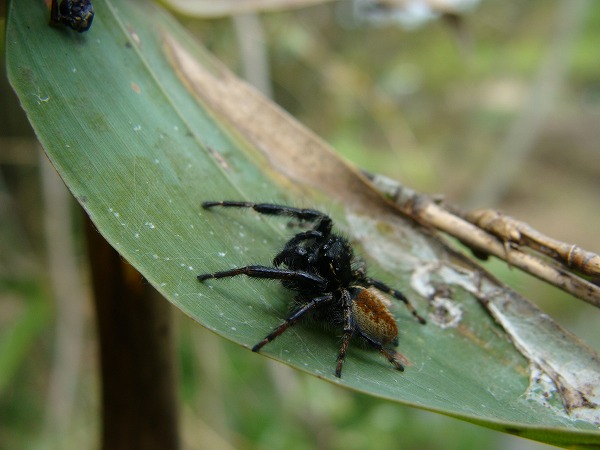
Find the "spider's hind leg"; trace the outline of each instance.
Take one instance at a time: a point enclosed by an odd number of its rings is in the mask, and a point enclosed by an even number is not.
[[[391,295],[395,298],[403,302],[411,313],[421,324],[425,324],[426,320],[418,313],[414,307],[403,293],[387,285],[381,281],[368,277],[367,277],[362,280],[367,286],[371,286],[383,292]]]
[[[366,334],[359,330],[358,332],[361,337],[370,345],[380,352],[384,356],[387,358],[390,363],[394,365],[396,369],[400,371],[404,371],[404,367],[395,357],[393,352],[386,348],[379,342],[370,337]]]

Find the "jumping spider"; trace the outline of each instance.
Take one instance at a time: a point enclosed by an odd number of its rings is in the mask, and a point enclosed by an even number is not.
[[[62,0],[59,6],[58,0],[52,0],[51,5],[51,10],[50,25],[57,25],[61,24],[81,33],[87,31],[91,27],[94,16],[94,12],[91,0]]]
[[[317,210],[296,208],[282,205],[234,201],[208,201],[201,205],[206,209],[216,206],[243,208],[251,208],[261,214],[290,217],[313,225],[309,230],[300,232],[291,238],[273,260],[273,267],[254,265],[213,273],[197,275],[199,282],[214,278],[223,278],[241,275],[257,278],[280,280],[284,287],[297,293],[292,305],[292,312],[286,320],[251,349],[256,352],[280,335],[310,312],[315,320],[327,323],[342,331],[342,342],[337,361],[335,376],[341,377],[343,363],[352,337],[357,337],[381,353],[400,371],[404,370],[395,350],[385,347],[389,344],[396,346],[398,342],[398,329],[395,319],[384,302],[370,287],[391,295],[404,303],[413,316],[421,323],[426,323],[402,293],[378,280],[368,277],[365,264],[354,256],[353,250],[347,239],[332,232],[332,218]]]

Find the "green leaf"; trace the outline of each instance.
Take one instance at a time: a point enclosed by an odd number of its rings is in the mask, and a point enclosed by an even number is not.
[[[430,322],[421,327],[400,304],[392,306],[401,330],[399,350],[410,361],[404,374],[395,371],[381,355],[355,346],[350,350],[341,380],[333,376],[339,343],[333,335],[313,326],[296,326],[263,349],[260,353],[342,386],[538,440],[563,445],[600,445],[598,427],[600,362],[594,353],[540,312],[418,226],[402,218],[357,172],[342,161],[319,139],[231,74],[187,35],[175,20],[151,3],[138,1],[96,1],[94,25],[85,35],[47,26],[48,9],[38,0],[11,1],[7,31],[7,60],[10,80],[51,162],[104,237],[174,305],[215,333],[250,348],[285,318],[290,294],[279,285],[241,277],[198,284],[195,275],[252,263],[267,264],[292,232],[284,221],[238,210],[201,210],[203,200],[240,199],[288,203],[328,210],[368,262],[371,275],[402,289]]]

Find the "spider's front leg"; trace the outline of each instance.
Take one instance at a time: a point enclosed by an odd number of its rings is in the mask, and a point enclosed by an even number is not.
[[[245,208],[250,208],[261,214],[280,216],[286,216],[295,218],[301,221],[312,222],[316,224],[314,229],[326,235],[330,234],[332,227],[332,221],[330,217],[324,213],[313,209],[304,209],[281,205],[266,203],[260,203],[237,201],[206,201],[201,204],[204,209],[208,209],[215,206]]]
[[[305,289],[324,290],[327,285],[327,281],[318,275],[302,271],[291,270],[265,266],[253,265],[229,270],[212,273],[201,274],[196,277],[201,282],[210,279],[232,277],[240,275],[245,275],[253,278],[274,279],[289,282]]]

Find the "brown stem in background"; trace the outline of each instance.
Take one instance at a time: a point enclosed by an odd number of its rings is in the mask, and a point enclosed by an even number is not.
[[[71,195],[43,153],[39,151],[40,171],[44,206],[42,215],[46,239],[46,254],[56,315],[55,336],[52,366],[49,377],[44,429],[47,437],[55,435],[65,438],[72,420],[80,377],[81,359],[83,354],[86,319],[85,309],[89,301],[89,295],[84,278],[84,271],[81,267],[77,255],[76,244],[70,218],[74,202]]]
[[[100,347],[102,422],[102,450],[128,450],[132,449],[159,450],[179,448],[178,418],[171,305],[158,295],[136,270],[125,261],[104,239],[86,216],[86,231],[93,283]]]

